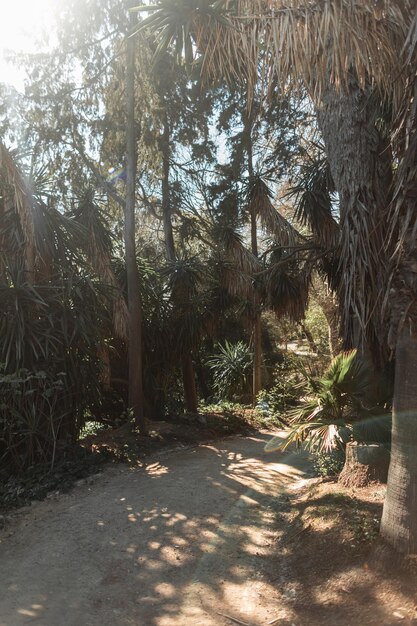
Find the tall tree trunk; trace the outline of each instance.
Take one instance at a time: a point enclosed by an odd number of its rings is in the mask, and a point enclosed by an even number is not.
[[[175,252],[175,247],[173,235],[171,211],[170,190],[169,182],[170,164],[170,128],[167,114],[164,111],[164,119],[162,139],[161,141],[163,173],[162,182],[162,209],[165,247],[166,257],[168,261],[174,261],[176,257]]]
[[[129,319],[128,326],[129,393],[129,406],[133,412],[135,422],[141,433],[145,434],[147,430],[146,420],[144,415],[143,394],[142,349],[142,314],[140,290],[140,278],[137,264],[135,234],[135,189],[137,169],[136,152],[135,97],[135,39],[131,37],[126,40],[127,51],[126,66],[126,201],[124,209],[124,232],[127,278]],[[135,21],[133,15],[130,22],[134,25]]]
[[[253,298],[254,316],[252,332],[253,342],[253,374],[252,397],[252,403],[254,407],[257,401],[257,397],[262,388],[262,343],[261,320],[261,315],[260,311],[259,298],[256,292],[256,284],[254,288],[255,289]],[[257,233],[257,224],[256,215],[251,215],[251,244],[252,252],[256,257],[258,256]]]
[[[417,96],[417,81],[415,71],[417,63],[415,58],[413,68],[414,81],[410,84],[409,109],[404,112],[407,129],[407,141],[401,143],[405,148],[397,175],[396,203],[392,203],[391,230],[397,244],[392,260],[392,272],[389,285],[390,323],[389,344],[396,347],[395,360],[395,376],[392,429],[391,461],[389,469],[387,491],[381,524],[381,533],[399,552],[417,554],[417,351],[417,249],[416,240],[417,226],[416,205],[417,175],[417,119],[415,113],[415,104]]]
[[[388,477],[387,495],[385,500],[381,525],[381,534],[400,552],[417,554],[417,548],[417,394],[416,374],[417,370],[417,330],[406,323],[397,341],[392,434],[391,459]]]
[[[329,348],[331,357],[334,358],[342,349],[342,343],[340,333],[340,316],[338,304],[336,297],[332,292],[324,293],[317,287],[314,292],[315,297],[326,319],[328,327]]]
[[[172,262],[176,260],[176,255],[172,224],[172,211],[170,197],[170,187],[169,183],[170,165],[170,127],[167,114],[164,111],[163,132],[161,140],[161,145],[163,172],[162,183],[162,205],[165,249],[166,259]],[[182,377],[184,392],[184,399],[187,412],[192,413],[197,413],[198,404],[196,388],[194,367],[191,350],[184,355],[182,362]],[[176,304],[181,307],[181,302]]]
[[[340,294],[342,325],[346,347],[355,347],[363,354],[371,353],[375,367],[383,367],[388,357],[386,324],[382,314],[383,295],[387,279],[387,268],[382,254],[387,228],[387,209],[389,205],[392,161],[390,150],[375,126],[375,111],[370,90],[361,90],[352,76],[348,88],[338,90],[329,87],[322,97],[322,103],[318,110],[318,117],[332,174],[340,200],[340,267],[342,276]]]
[[[252,384],[252,403],[255,407],[257,401],[257,397],[262,388],[262,345],[261,318],[259,298],[256,289],[256,284],[254,284],[253,306],[254,310],[254,314],[252,330],[253,354],[253,365],[252,369],[253,373]],[[244,139],[246,147],[249,179],[249,185],[253,182],[254,177],[253,156],[252,136],[253,114],[253,110],[245,114],[244,127]],[[253,255],[258,257],[257,224],[257,215],[252,210],[250,216],[251,238],[251,250]]]

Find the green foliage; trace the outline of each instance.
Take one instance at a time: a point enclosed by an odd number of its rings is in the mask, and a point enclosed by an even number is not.
[[[216,392],[218,398],[223,400],[240,401],[248,399],[248,385],[250,378],[252,359],[252,354],[249,348],[244,342],[240,341],[234,344],[225,341],[223,345],[218,344],[218,353],[210,358],[207,363],[213,372],[214,384]]]
[[[352,519],[350,525],[355,541],[362,544],[371,543],[378,538],[379,534],[380,519],[371,515],[369,511],[365,511],[363,510],[360,502],[354,501],[355,504]]]
[[[89,436],[93,435],[93,436],[108,429],[108,426],[100,422],[94,421],[86,421],[84,425],[79,434],[79,439],[81,440]]]
[[[349,441],[357,441],[364,442],[389,440],[390,427],[389,388],[375,376],[367,364],[357,356],[356,351],[340,353],[333,361],[325,373],[319,378],[309,380],[310,396],[302,403],[301,407],[294,410],[291,416],[291,431],[286,441],[285,446],[292,442],[299,444],[306,443],[310,448],[329,451],[339,446],[343,446]]]
[[[327,320],[320,306],[314,302],[311,302],[306,312],[306,315],[304,323],[307,329],[310,331],[315,343],[317,347],[317,353],[321,355],[330,355],[329,342],[329,332]]]
[[[98,453],[88,453],[85,449],[72,447],[67,450],[69,458],[60,458],[52,470],[49,464],[45,465],[39,464],[27,468],[24,474],[11,474],[6,470],[0,471],[0,510],[6,510],[28,504],[35,500],[43,500],[49,493],[59,491],[60,493],[68,491],[76,481],[85,478],[98,471],[102,463],[108,460],[108,454],[105,448]]]
[[[315,453],[313,461],[314,468],[319,476],[326,477],[339,475],[342,470],[345,462],[345,454],[343,449],[335,449],[327,452],[325,451]]]
[[[294,354],[286,353],[279,363],[275,365],[273,375],[273,385],[268,389],[262,390],[258,396],[258,406],[278,419],[285,412],[294,407],[304,392],[306,387],[305,370],[305,364],[303,359]]]
[[[67,428],[66,420],[68,413],[69,400],[67,387],[65,383],[65,373],[60,373],[55,379],[44,371],[32,372],[25,369],[21,369],[12,374],[5,374],[4,369],[0,376],[0,451],[1,465],[6,465],[16,470],[25,469],[39,462],[44,463],[50,461],[52,467],[54,463],[58,445],[63,441],[63,432]]]
[[[235,402],[225,401],[218,401],[220,402],[206,404],[202,403],[199,408],[202,415],[204,415],[208,426],[218,432],[230,433],[237,432],[244,432],[248,429],[253,428],[269,428],[279,426],[279,422],[272,416],[266,414],[258,408],[253,409]]]

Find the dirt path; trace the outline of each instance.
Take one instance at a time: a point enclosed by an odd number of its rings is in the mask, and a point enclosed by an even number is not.
[[[283,625],[288,617],[276,584],[285,573],[272,571],[270,558],[277,535],[276,510],[285,499],[285,486],[302,477],[309,463],[299,454],[264,454],[263,447],[270,436],[265,433],[245,438],[237,437],[197,448],[166,453],[143,468],[135,470],[113,468],[69,494],[35,505],[21,516],[11,535],[6,533],[0,543],[0,626],[31,624],[46,626],[176,626],[248,624],[262,626],[278,618]]]

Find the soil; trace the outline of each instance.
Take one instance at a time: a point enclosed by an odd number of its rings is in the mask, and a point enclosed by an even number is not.
[[[31,624],[39,626],[224,626],[233,624],[260,625],[382,625],[414,623],[416,577],[412,563],[406,568],[397,566],[375,538],[383,494],[381,485],[350,491],[333,482],[311,478],[309,458],[296,452],[266,454],[263,449],[271,434],[262,431],[247,437],[236,436],[191,448],[157,453],[140,467],[109,467],[100,475],[88,478],[69,494],[58,495],[13,514],[0,537],[0,626]]]

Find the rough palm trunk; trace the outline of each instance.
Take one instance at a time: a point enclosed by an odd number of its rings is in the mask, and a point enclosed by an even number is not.
[[[136,155],[135,94],[135,42],[134,38],[128,38],[126,42],[127,49],[126,70],[126,198],[124,210],[124,231],[128,297],[128,351],[129,373],[129,406],[133,412],[136,425],[142,433],[146,433],[147,428],[144,414],[143,397],[142,346],[142,315],[140,291],[140,279],[136,256],[135,229],[135,189],[137,168]]]
[[[417,332],[407,324],[403,329],[397,343],[392,435],[391,460],[388,477],[388,484],[381,525],[381,533],[399,552],[417,554],[417,456],[416,452],[417,432],[417,387],[416,383],[417,361]]]
[[[391,154],[375,125],[375,111],[370,91],[361,89],[352,76],[349,86],[343,89],[328,88],[323,95],[318,117],[333,178],[340,200],[340,252],[342,276],[340,294],[343,332],[346,347],[356,347],[361,354],[371,353],[375,367],[383,367],[388,356],[386,329],[382,313],[383,296],[387,278],[387,270],[382,251],[386,237],[387,213],[390,198],[391,166]]]
[[[389,287],[390,322],[389,345],[395,348],[395,377],[393,411],[391,459],[386,496],[381,524],[381,533],[399,552],[417,554],[417,345],[417,248],[416,243],[417,221],[415,207],[417,184],[417,120],[415,114],[415,104],[417,93],[417,80],[414,73],[413,81],[410,85],[410,104],[403,114],[407,127],[407,140],[401,164],[397,172],[395,201],[392,205],[391,231],[398,241],[392,260],[392,272]]]

